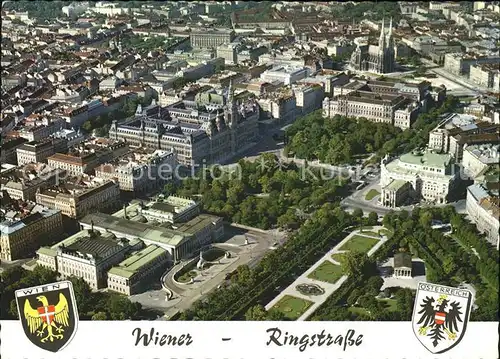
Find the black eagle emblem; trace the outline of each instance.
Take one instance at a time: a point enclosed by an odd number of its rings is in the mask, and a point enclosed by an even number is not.
[[[440,341],[446,338],[445,335],[447,335],[449,340],[456,340],[458,331],[459,331],[458,322],[463,322],[463,320],[460,303],[455,301],[451,302],[447,299],[448,295],[441,295],[437,301],[432,297],[427,296],[420,305],[421,309],[417,315],[421,315],[417,324],[420,326],[418,334],[428,336],[432,340],[432,344],[435,348]]]

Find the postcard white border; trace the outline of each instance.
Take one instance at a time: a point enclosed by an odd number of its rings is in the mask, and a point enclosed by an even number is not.
[[[498,322],[470,322],[464,337],[458,345],[449,351],[438,355],[429,353],[420,343],[413,332],[411,322],[218,322],[144,321],[103,322],[97,321],[80,321],[77,333],[69,345],[57,353],[52,353],[42,350],[31,343],[25,335],[20,321],[1,321],[1,359],[85,359],[89,358],[94,359],[149,359],[158,358],[167,359],[180,358],[207,359],[331,359],[335,358],[350,359],[404,359],[498,359],[497,345],[498,341]],[[275,327],[281,328],[282,332],[311,335],[325,330],[334,336],[346,334],[349,329],[354,329],[356,338],[359,334],[363,334],[362,345],[349,347],[344,351],[337,345],[329,347],[309,347],[301,353],[297,347],[266,345],[270,335],[265,330]],[[188,333],[193,337],[193,343],[189,346],[135,346],[135,336],[131,335],[135,328],[140,328],[145,333],[153,328],[163,334],[170,334],[178,336]],[[222,338],[232,338],[228,341],[222,341]]]

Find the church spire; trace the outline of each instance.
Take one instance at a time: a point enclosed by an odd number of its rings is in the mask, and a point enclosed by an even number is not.
[[[383,51],[385,48],[385,18],[383,18],[382,22],[380,35],[379,40],[379,51]]]
[[[390,22],[389,31],[387,39],[387,45],[388,47],[392,47],[394,46],[393,42],[392,31],[392,18],[391,16]]]
[[[232,103],[234,100],[234,94],[233,83],[232,78],[230,78],[228,92],[228,101],[229,105],[232,105]]]

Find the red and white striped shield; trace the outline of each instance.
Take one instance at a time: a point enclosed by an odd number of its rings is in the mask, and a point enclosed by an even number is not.
[[[437,312],[435,315],[435,323],[439,325],[443,324],[445,322],[446,314],[447,313]]]

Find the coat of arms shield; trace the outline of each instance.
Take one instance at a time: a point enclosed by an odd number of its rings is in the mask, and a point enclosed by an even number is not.
[[[419,342],[432,353],[437,354],[443,353],[455,347],[464,337],[469,319],[473,301],[473,295],[469,290],[444,286],[430,283],[421,282],[418,284],[413,313],[412,322],[413,330]]]
[[[15,294],[19,315],[25,334],[32,343],[41,348],[53,352],[57,352],[61,350],[69,343],[76,333],[78,322],[78,313],[72,283],[68,281],[59,282],[17,290]]]

